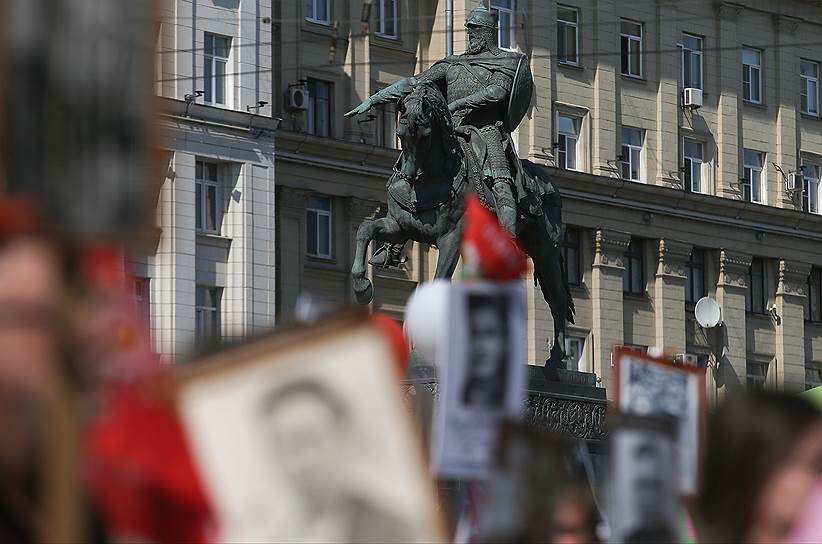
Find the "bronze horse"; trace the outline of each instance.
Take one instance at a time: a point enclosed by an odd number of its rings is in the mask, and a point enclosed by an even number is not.
[[[387,212],[381,217],[365,219],[357,230],[355,259],[351,270],[353,286],[358,302],[365,305],[373,299],[373,285],[366,275],[366,252],[371,241],[401,243],[411,240],[435,245],[439,250],[435,278],[451,279],[460,256],[460,244],[464,218],[466,193],[476,192],[483,202],[493,205],[493,194],[481,178],[481,167],[468,147],[466,135],[455,127],[445,99],[436,85],[419,83],[399,103],[399,119],[397,132],[402,144],[402,153],[387,184]],[[566,322],[573,323],[574,305],[569,289],[559,241],[562,237],[559,193],[552,187],[545,170],[524,159],[521,168],[538,183],[550,188],[541,202],[543,213],[538,216],[520,212],[517,224],[517,238],[534,263],[534,275],[551,310],[554,323],[554,340],[548,364],[557,365],[565,356],[564,345]]]

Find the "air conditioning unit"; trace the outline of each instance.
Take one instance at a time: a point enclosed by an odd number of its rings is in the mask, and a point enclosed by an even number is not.
[[[674,360],[675,363],[680,365],[696,367],[698,366],[699,362],[698,356],[693,354],[687,353],[679,353],[675,355]]]
[[[685,88],[683,92],[683,107],[693,109],[697,109],[703,106],[703,93],[702,89],[694,88]]]
[[[309,91],[303,87],[297,86],[289,86],[287,93],[287,108],[291,110],[307,110],[309,103]]]
[[[796,191],[802,184],[801,180],[800,173],[796,172],[792,172],[787,174],[786,181],[786,188],[788,192]]]

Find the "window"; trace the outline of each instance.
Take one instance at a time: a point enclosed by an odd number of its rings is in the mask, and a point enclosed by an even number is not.
[[[755,313],[765,313],[767,296],[765,277],[765,264],[763,259],[756,257],[752,259],[748,274],[748,288],[746,291],[746,310]]]
[[[805,368],[805,386],[806,390],[821,386],[822,386],[822,364],[815,362],[807,362]]]
[[[220,301],[222,293],[222,289],[216,287],[196,285],[195,303],[196,319],[195,318],[196,334],[197,340],[217,340],[220,336]]]
[[[309,256],[324,258],[328,259],[332,257],[331,244],[332,246],[332,223],[331,200],[326,197],[315,196],[309,199],[307,207],[307,252]]]
[[[641,181],[641,155],[643,143],[643,131],[637,128],[623,127],[621,132],[622,138],[622,146],[621,155],[622,163],[621,174],[623,179]]]
[[[629,246],[624,255],[623,291],[627,294],[643,295],[645,292],[643,249],[642,240],[632,238]]]
[[[129,293],[133,302],[135,311],[140,318],[147,331],[150,327],[150,303],[149,278],[142,278],[132,277],[128,279]]]
[[[565,368],[569,370],[581,371],[582,372],[586,371],[586,366],[584,358],[585,337],[580,337],[566,336],[565,341]]]
[[[685,268],[686,281],[685,286],[685,300],[690,303],[694,303],[707,294],[705,288],[705,252],[701,249],[694,248],[691,252]]]
[[[743,189],[743,198],[747,201],[757,203],[764,203],[764,191],[763,174],[764,154],[760,152],[748,150],[743,150],[743,170],[744,174]]]
[[[576,286],[581,285],[581,273],[580,258],[581,254],[580,239],[580,229],[568,226],[565,230],[562,249],[563,251],[563,261],[569,284]]]
[[[197,229],[211,233],[217,233],[219,229],[219,208],[218,201],[219,197],[218,184],[218,164],[197,160],[195,168],[195,225]]]
[[[819,115],[819,64],[815,62],[802,60],[800,62],[800,85],[801,111],[806,114],[815,115]]]
[[[326,137],[330,136],[331,98],[331,92],[332,84],[327,82],[314,79],[308,79],[309,101],[307,115],[307,133],[319,136]]]
[[[392,103],[388,103],[379,107],[378,129],[378,145],[392,149],[399,149],[399,139],[397,135],[397,112],[396,105]]]
[[[691,139],[685,138],[683,147],[684,157],[684,185],[686,190],[693,192],[700,193],[704,191],[703,182],[703,171],[704,149],[703,143]]]
[[[703,42],[702,38],[687,34],[682,34],[682,82],[683,88],[697,88],[702,89],[703,77],[702,56],[703,46]]]
[[[205,33],[204,64],[204,76],[205,80],[204,91],[204,101],[213,104],[226,104],[226,68],[230,47],[230,38],[209,33]]]
[[[748,391],[761,391],[765,389],[765,385],[769,364],[765,362],[750,361],[746,361],[746,369],[747,387]]]
[[[563,168],[569,170],[578,170],[578,157],[579,127],[580,123],[578,119],[563,115],[558,115],[558,141],[557,164],[559,168]]]
[[[743,99],[750,102],[757,103],[762,103],[761,92],[761,51],[753,49],[742,49],[743,75]]]
[[[579,40],[578,29],[578,9],[562,6],[557,6],[557,35],[558,39],[557,52],[557,59],[559,63],[575,64],[579,64],[578,51]]]
[[[620,36],[621,44],[621,70],[622,74],[635,77],[642,77],[642,38],[643,24],[625,20],[621,20],[620,25],[621,32]]]
[[[493,13],[497,16],[498,24],[498,45],[500,48],[511,49],[515,46],[514,4],[515,0],[491,0],[491,8]]]
[[[808,295],[805,304],[805,319],[814,322],[822,322],[822,269],[813,267],[808,278]]]
[[[801,167],[803,175],[803,190],[802,199],[804,212],[820,214],[819,198],[820,194],[819,188],[820,180],[820,167],[812,164],[805,164]]]
[[[377,34],[388,37],[397,37],[397,4],[398,0],[373,0],[376,13],[377,29]]]
[[[310,21],[328,24],[330,20],[330,0],[305,0],[305,18]]]

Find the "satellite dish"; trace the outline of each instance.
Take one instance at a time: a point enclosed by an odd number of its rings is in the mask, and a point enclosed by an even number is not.
[[[711,328],[715,327],[720,323],[722,318],[721,313],[721,309],[718,303],[713,299],[709,297],[703,297],[696,303],[695,310],[695,317],[700,326],[704,328]]]

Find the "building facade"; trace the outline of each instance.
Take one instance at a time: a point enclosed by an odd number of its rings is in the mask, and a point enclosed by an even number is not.
[[[547,166],[564,197],[565,251],[578,317],[568,336],[569,368],[595,372],[608,387],[612,345],[655,346],[708,359],[712,340],[694,319],[694,303],[703,296],[712,296],[722,305],[728,373],[721,383],[708,384],[712,395],[735,382],[750,388],[800,389],[819,384],[822,372],[822,223],[819,184],[822,155],[819,84],[822,47],[815,38],[822,24],[822,9],[811,2],[662,2],[489,0],[500,21],[499,45],[528,54],[537,87],[532,110],[513,136],[520,156]],[[466,47],[463,20],[478,0],[356,0],[273,1],[273,101],[282,122],[277,161],[277,313],[287,318],[300,291],[312,291],[336,303],[352,302],[349,275],[356,225],[385,199],[385,182],[398,155],[393,132],[397,114],[388,107],[364,119],[344,119],[342,114],[371,93]],[[375,308],[400,317],[403,303],[418,282],[430,278],[437,250],[410,243],[400,270],[374,270]],[[544,364],[553,330],[549,310],[529,280],[529,363]],[[294,90],[306,90],[306,106],[294,102]]]
[[[183,358],[199,343],[242,337],[273,327],[275,316],[274,143],[277,121],[271,115],[271,4],[267,1],[248,2],[237,0],[165,0],[161,2],[156,39],[156,90],[158,105],[158,143],[164,163],[157,214],[160,237],[148,257],[134,258],[131,264],[134,297],[143,302],[156,350],[169,360]]]

